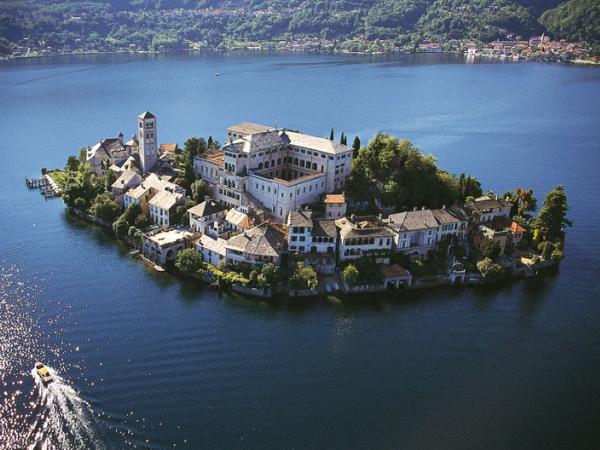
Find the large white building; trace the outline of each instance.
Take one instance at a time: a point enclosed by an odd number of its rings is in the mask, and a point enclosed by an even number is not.
[[[275,129],[255,124],[240,124],[228,129],[230,141],[218,151],[195,158],[194,164],[197,174],[211,185],[214,197],[220,202],[230,207],[243,206],[253,206],[257,209],[267,210],[280,221],[285,221],[290,211],[318,200],[321,194],[342,190],[350,176],[352,161],[352,149],[323,138],[316,137],[285,129]]]

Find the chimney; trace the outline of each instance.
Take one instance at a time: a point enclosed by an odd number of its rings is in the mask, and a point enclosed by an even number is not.
[[[205,195],[204,199],[205,201],[206,202],[210,202],[211,198],[209,195]]]
[[[380,212],[377,217],[378,217],[379,220],[382,220],[382,215]]]
[[[413,209],[413,211],[417,211],[417,207],[415,206]]]
[[[123,144],[123,133],[119,133],[118,138],[119,141],[122,146]]]
[[[446,204],[442,205],[442,209],[445,210],[446,210],[446,205],[444,205]]]
[[[350,218],[351,222],[354,222],[355,220],[355,214],[351,214]]]
[[[424,211],[425,209],[425,205],[424,207],[423,205],[421,210]]]

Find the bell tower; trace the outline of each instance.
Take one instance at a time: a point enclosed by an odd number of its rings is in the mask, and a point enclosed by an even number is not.
[[[157,118],[150,112],[146,111],[138,117],[138,127],[139,145],[138,150],[140,162],[140,169],[145,174],[156,165],[158,157],[157,132]]]

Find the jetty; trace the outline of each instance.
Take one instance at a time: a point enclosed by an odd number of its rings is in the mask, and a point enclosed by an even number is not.
[[[61,195],[61,190],[54,181],[48,173],[44,173],[41,178],[37,178],[27,177],[25,180],[26,184],[29,189],[40,189],[41,194],[46,198],[56,197]]]

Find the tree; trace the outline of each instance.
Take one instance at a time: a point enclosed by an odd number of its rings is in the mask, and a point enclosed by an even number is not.
[[[271,263],[266,263],[261,268],[261,275],[264,279],[268,287],[270,287],[277,283],[279,275],[279,269],[275,264]]]
[[[194,249],[185,249],[178,252],[176,258],[175,267],[180,271],[190,273],[196,272],[204,267],[204,264],[202,259],[202,255]]]
[[[97,196],[94,201],[90,209],[91,214],[100,219],[106,222],[111,223],[119,216],[121,212],[121,208],[120,206],[111,194],[106,193],[102,193]]]
[[[191,185],[190,189],[192,198],[194,202],[198,203],[204,200],[205,196],[210,195],[210,188],[208,184],[204,181],[200,179],[196,179]]]
[[[536,231],[536,235],[539,239],[553,242],[558,241],[562,241],[564,237],[564,227],[572,227],[572,222],[566,218],[566,214],[569,209],[566,194],[562,185],[560,185],[548,192],[545,198],[544,203],[535,222]]]
[[[534,212],[537,207],[537,200],[533,195],[533,191],[530,189],[528,190],[520,188],[515,189],[513,199],[517,206],[517,215],[524,217],[529,217],[529,212]]]
[[[207,152],[208,147],[207,142],[202,138],[192,137],[187,139],[184,143],[184,154],[187,159],[192,160],[194,156],[198,156],[203,154]]]
[[[459,196],[462,201],[465,201],[468,197],[472,197],[476,198],[482,196],[482,190],[480,181],[476,177],[468,176],[461,172],[458,182]]]
[[[494,260],[500,255],[501,251],[501,247],[498,241],[490,239],[486,239],[481,249],[481,253],[484,258],[489,258]]]
[[[348,264],[344,269],[342,274],[345,281],[351,286],[353,286],[357,284],[359,277],[359,272],[357,268],[353,265],[352,264]]]
[[[128,223],[121,217],[115,221],[112,226],[114,232],[117,238],[123,238],[127,236],[130,228]]]
[[[135,225],[136,220],[138,216],[142,213],[142,209],[140,205],[136,203],[131,203],[128,207],[123,213],[121,216],[130,226]]]
[[[317,273],[313,268],[309,266],[304,266],[303,262],[298,262],[295,270],[289,280],[289,288],[296,290],[306,289],[315,290],[318,285]]]
[[[329,139],[331,140],[329,141],[334,141],[334,130],[335,129],[331,128],[330,135]]]
[[[74,204],[75,208],[81,211],[82,211],[85,209],[86,203],[84,199],[80,197],[77,197],[74,202]]]
[[[111,190],[112,185],[116,180],[117,179],[116,174],[111,170],[109,170],[105,173],[103,181],[103,186],[105,191],[110,192]]]
[[[500,277],[503,273],[503,268],[499,264],[495,263],[489,258],[485,258],[485,259],[477,263],[477,268],[481,274],[484,279],[491,279]]]
[[[361,142],[359,136],[356,136],[354,139],[352,146],[353,152],[353,158],[356,158],[358,155],[359,151],[361,147]]]
[[[555,246],[552,242],[547,241],[542,243],[537,247],[541,251],[541,255],[543,259],[547,260],[551,259],[553,253],[556,247]]]
[[[69,156],[66,163],[65,170],[68,171],[76,172],[78,169],[80,164],[80,160],[75,156]]]

